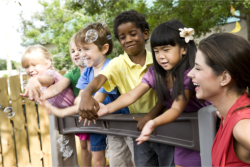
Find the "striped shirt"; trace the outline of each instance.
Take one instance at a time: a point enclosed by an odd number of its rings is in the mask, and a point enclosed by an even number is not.
[[[63,90],[60,94],[57,93],[59,92],[55,89],[53,90],[54,94],[58,94],[58,95],[55,96],[47,100],[49,103],[55,107],[61,108],[65,108],[73,105],[74,104],[74,100],[75,98],[73,92],[70,88],[71,87],[67,87],[67,88]],[[42,74],[45,75],[49,75],[54,78],[55,82],[53,84],[57,83],[63,76],[56,72],[57,71],[51,70],[47,70]],[[46,89],[48,87],[44,87],[43,90],[44,88]]]

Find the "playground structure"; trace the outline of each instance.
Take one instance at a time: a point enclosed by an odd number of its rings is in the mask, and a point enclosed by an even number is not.
[[[10,97],[8,91],[8,79],[4,77],[0,79],[0,102],[1,106],[0,113],[0,150],[1,154],[0,159],[0,167],[17,166],[25,167],[28,166],[40,167],[55,166],[81,166],[80,145],[77,139],[76,141],[74,133],[91,132],[96,133],[117,135],[135,138],[141,133],[137,131],[136,126],[137,122],[133,120],[133,117],[143,117],[145,114],[125,114],[127,115],[118,114],[106,115],[97,120],[97,124],[92,124],[88,127],[83,127],[83,122],[79,123],[77,115],[64,118],[58,118],[52,115],[48,116],[44,108],[38,104],[25,98],[24,101],[20,94],[21,90],[20,75],[9,77]],[[215,108],[210,105],[199,110],[198,113],[183,113],[177,120],[172,123],[156,128],[149,140],[155,142],[163,143],[195,150],[200,151],[201,153],[202,166],[211,166],[211,151],[212,145],[216,132],[216,121]],[[69,139],[68,145],[72,147],[73,153],[69,158],[65,159],[61,155],[57,141],[59,134],[62,134]],[[15,112],[15,116],[11,118],[7,118],[2,111],[7,106],[11,106]],[[23,80],[27,80],[26,75],[23,75]],[[62,74],[66,72],[59,72]]]

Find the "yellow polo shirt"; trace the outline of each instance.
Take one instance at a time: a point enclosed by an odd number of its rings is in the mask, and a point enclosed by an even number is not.
[[[149,67],[153,65],[153,62],[152,53],[146,50],[146,62],[142,68],[140,64],[137,64],[133,63],[125,51],[123,55],[121,55],[113,59],[110,61],[108,66],[99,73],[107,77],[107,81],[104,83],[103,87],[106,91],[110,92],[111,91],[116,87],[117,87],[120,93],[123,94],[130,91],[140,84],[142,79],[144,75],[148,70]],[[158,100],[157,97],[156,92],[154,89],[150,89],[150,90],[134,103],[129,106],[128,105],[130,113],[147,113],[151,111],[151,110],[155,105]]]

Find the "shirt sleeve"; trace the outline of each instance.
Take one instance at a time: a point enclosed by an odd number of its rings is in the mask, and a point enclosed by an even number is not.
[[[88,79],[88,72],[89,70],[88,69],[90,68],[86,67],[83,71],[80,78],[79,79],[76,86],[78,89],[85,89],[89,82]]]
[[[192,83],[191,80],[192,79],[187,76],[187,75],[190,71],[192,69],[187,69],[184,73],[184,89],[186,90],[195,91],[195,87]]]
[[[55,83],[59,81],[62,77],[62,75],[58,73],[54,70],[47,70],[42,74],[45,75],[49,75],[53,77],[55,81]]]
[[[63,78],[64,77],[65,77],[70,80],[70,83],[74,82],[73,81],[73,71],[71,69],[68,73],[64,74]]]
[[[107,81],[103,84],[103,88],[108,92],[111,92],[117,85],[117,81],[119,77],[118,71],[119,67],[117,67],[117,66],[119,59],[117,58],[112,59],[109,63],[108,66],[106,66],[102,71],[101,70],[99,74],[101,74],[107,77]]]
[[[144,75],[141,82],[146,84],[150,86],[151,88],[155,89],[155,82],[154,71],[153,66],[150,66],[148,70]]]

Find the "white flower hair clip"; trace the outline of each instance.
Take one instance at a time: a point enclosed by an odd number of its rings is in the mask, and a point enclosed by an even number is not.
[[[183,27],[185,28],[179,28],[179,31],[182,31],[180,33],[180,37],[181,37],[185,38],[185,42],[188,43],[189,41],[194,39],[192,35],[194,34],[194,29],[193,28],[189,28]]]

